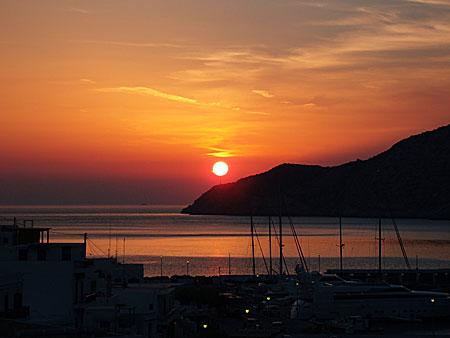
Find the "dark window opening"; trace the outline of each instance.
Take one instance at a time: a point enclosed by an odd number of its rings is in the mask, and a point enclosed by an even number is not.
[[[96,290],[96,280],[91,280],[91,293],[95,292]]]
[[[28,260],[28,250],[26,249],[20,249],[19,252],[19,260],[25,261]]]
[[[14,296],[14,308],[15,310],[19,310],[22,306],[22,294],[20,293],[16,293]]]
[[[70,261],[71,259],[71,248],[69,247],[62,247],[62,260],[65,261]]]
[[[100,321],[99,323],[99,327],[102,329],[109,330],[110,328],[110,322],[108,321]]]
[[[41,261],[45,261],[46,259],[46,250],[43,248],[39,248],[37,252],[37,259]]]

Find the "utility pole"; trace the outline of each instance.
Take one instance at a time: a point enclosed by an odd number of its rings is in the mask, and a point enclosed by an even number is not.
[[[382,269],[382,233],[382,225],[381,218],[379,218],[379,236],[378,240],[379,252],[379,273],[381,279]]]
[[[272,275],[272,270],[273,272],[272,265],[272,253],[271,234],[271,219],[269,215],[268,231],[269,229],[269,256],[270,254],[269,263],[270,267],[269,271],[269,275]]]
[[[123,259],[122,264],[125,264],[125,247],[126,239],[124,236],[123,241]]]
[[[318,271],[320,274],[321,266],[321,257],[319,252],[318,257]]]
[[[116,242],[115,255],[115,259],[117,263],[118,255],[118,235],[116,235]]]
[[[283,253],[282,234],[282,219],[281,212],[281,208],[280,206],[279,224],[279,244],[280,256],[279,271],[281,277],[283,274]]]
[[[255,261],[254,244],[254,237],[253,220],[252,216],[250,216],[251,226],[251,232],[252,250],[252,268],[253,276],[257,275],[256,274]]]
[[[342,235],[342,222],[341,217],[339,217],[339,221],[340,239],[340,246],[339,244],[340,252],[340,271],[342,275],[343,267],[343,255],[342,248],[343,250]]]

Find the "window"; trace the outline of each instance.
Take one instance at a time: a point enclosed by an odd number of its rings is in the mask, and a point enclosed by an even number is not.
[[[95,292],[96,290],[96,280],[91,280],[91,293]]]
[[[37,255],[37,259],[40,261],[45,261],[46,259],[46,252],[45,248],[41,248],[43,247],[39,248],[38,247]]]
[[[16,293],[14,296],[14,308],[16,311],[20,309],[22,306],[22,294],[20,293]]]
[[[28,250],[26,249],[19,249],[19,260],[24,261],[28,260]]]
[[[153,337],[152,326],[152,322],[149,322],[148,325],[148,337]]]
[[[110,329],[110,322],[108,321],[100,321],[99,324],[99,326],[101,329],[108,330]]]
[[[158,313],[161,315],[165,315],[167,311],[166,310],[166,305],[165,301],[164,296],[160,295],[157,296],[158,309]]]
[[[69,247],[62,247],[62,260],[65,261],[70,261],[71,259],[71,248]]]

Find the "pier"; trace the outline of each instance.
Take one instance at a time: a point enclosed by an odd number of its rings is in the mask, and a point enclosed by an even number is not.
[[[384,269],[381,273],[381,279],[379,269],[328,269],[327,274],[335,274],[344,279],[349,280],[360,280],[366,282],[373,282],[381,280],[391,284],[403,285],[406,287],[420,290],[421,289],[429,289],[446,291],[450,290],[450,268],[446,268],[442,269]]]

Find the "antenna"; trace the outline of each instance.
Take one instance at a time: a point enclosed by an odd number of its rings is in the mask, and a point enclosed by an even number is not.
[[[125,242],[126,238],[124,236],[123,241],[123,262],[121,263],[125,264]]]
[[[110,258],[111,244],[111,219],[109,219],[109,239],[108,252],[107,256],[108,254],[108,258]]]
[[[118,235],[116,235],[116,241],[115,256],[116,261],[117,263],[118,255]]]
[[[122,270],[123,278],[122,276],[123,286],[125,287],[127,283],[126,284],[125,275],[125,236],[123,239],[123,257],[122,266]]]

